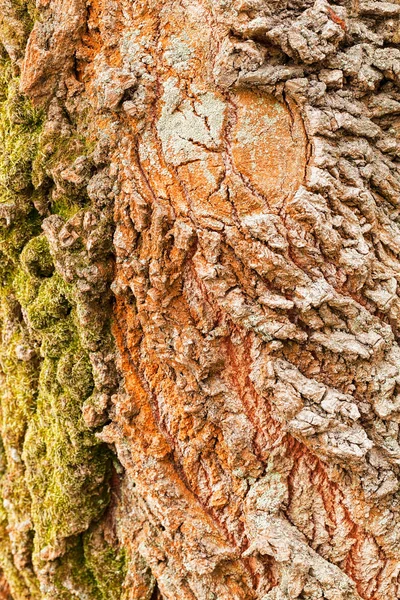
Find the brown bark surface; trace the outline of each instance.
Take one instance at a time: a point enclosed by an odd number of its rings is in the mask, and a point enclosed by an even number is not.
[[[37,598],[107,598],[107,585],[99,596],[63,582],[65,594],[58,593],[51,568],[66,554],[71,534],[102,538],[127,553],[124,587],[112,597],[130,600],[282,600],[286,599],[395,600],[400,597],[400,429],[400,349],[399,345],[400,217],[400,4],[370,0],[339,2],[296,0],[37,0],[34,26],[27,41],[12,1],[3,1],[2,42],[20,76],[20,89],[45,116],[41,139],[69,128],[90,141],[89,163],[61,155],[45,168],[51,202],[40,212],[57,273],[87,299],[78,313],[82,329],[111,317],[115,352],[108,343],[88,348],[98,395],[82,407],[86,427],[115,452],[115,471],[108,483],[112,499],[106,510],[42,545],[34,523],[33,571],[40,583]],[[94,253],[104,232],[91,239],[91,217],[55,216],[61,195],[87,193],[93,215],[113,214],[113,274],[110,250]],[[74,256],[74,244],[81,238],[87,251],[86,271]]]

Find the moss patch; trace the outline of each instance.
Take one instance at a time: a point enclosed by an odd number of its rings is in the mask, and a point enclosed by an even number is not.
[[[85,561],[92,574],[101,595],[101,600],[122,600],[121,590],[127,573],[127,562],[124,550],[117,550],[106,541],[101,527],[93,526],[84,536],[83,542]]]
[[[89,312],[73,278],[66,280],[40,226],[47,214],[58,214],[66,220],[91,207],[84,189],[65,189],[65,194],[49,195],[54,186],[51,174],[59,172],[58,163],[71,163],[89,148],[76,133],[50,142],[43,123],[44,117],[18,94],[18,79],[14,76],[9,62],[3,58],[0,62],[0,409],[0,564],[10,585],[14,600],[41,598],[51,600],[78,597],[97,600],[121,598],[125,559],[109,545],[103,536],[94,533],[93,523],[100,520],[109,502],[110,452],[83,420],[81,407],[96,391],[96,375],[93,371],[88,345],[99,343],[104,335],[104,318],[100,325],[82,317]],[[84,273],[88,267],[81,255],[76,268]]]

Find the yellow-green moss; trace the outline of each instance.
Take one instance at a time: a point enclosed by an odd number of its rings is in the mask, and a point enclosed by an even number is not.
[[[31,106],[30,102],[19,94],[19,78],[11,76],[12,68],[8,60],[3,59],[0,63],[0,84],[2,89],[0,94],[0,202],[16,201],[21,206],[27,199],[29,194],[32,190],[32,183],[31,178],[32,164],[37,152],[39,136],[41,131],[42,117],[41,112]]]
[[[0,39],[14,61],[22,58],[29,34],[33,26],[36,13],[35,0],[10,0],[2,5],[2,11],[0,15]],[[5,54],[3,48],[0,49],[1,53]]]
[[[52,277],[43,279],[38,289],[37,297],[24,307],[29,325],[41,335],[41,363],[36,411],[29,423],[25,440],[23,457],[27,467],[26,477],[32,496],[32,513],[35,525],[37,552],[49,545],[56,545],[57,541],[85,530],[93,519],[99,516],[109,501],[106,482],[110,464],[108,453],[84,424],[82,417],[82,405],[93,389],[92,369],[87,353],[81,346],[73,306],[67,298],[69,287],[56,272]]]
[[[0,64],[0,213],[0,249],[2,261],[0,297],[0,328],[1,332],[0,361],[2,383],[0,394],[0,431],[4,449],[5,464],[0,483],[2,502],[0,520],[0,563],[8,581],[14,598],[40,598],[38,581],[33,571],[31,561],[33,533],[31,519],[31,498],[25,477],[25,466],[21,458],[26,429],[35,411],[38,380],[38,363],[35,358],[36,344],[35,335],[30,335],[24,322],[22,311],[14,281],[18,273],[20,252],[29,240],[40,231],[40,223],[28,197],[32,188],[29,174],[40,130],[40,117],[18,93],[18,80],[12,77],[10,64],[3,59]]]
[[[25,246],[21,254],[20,259],[21,263],[24,268],[30,275],[38,277],[48,277],[52,275],[54,271],[54,266],[47,240],[44,236],[37,236],[30,240]]]
[[[0,58],[0,406],[0,565],[10,585],[14,600],[70,600],[73,589],[89,600],[122,599],[121,587],[124,577],[124,559],[101,537],[94,543],[92,523],[100,519],[109,501],[110,452],[83,422],[82,406],[94,391],[94,378],[85,340],[101,340],[99,325],[81,327],[78,313],[84,309],[77,301],[73,283],[67,283],[55,267],[41,224],[46,211],[68,218],[87,204],[88,198],[82,191],[51,201],[46,195],[49,188],[49,169],[57,166],[57,161],[73,160],[85,150],[85,142],[78,135],[52,141],[52,149],[43,133],[43,117],[18,92],[18,79],[13,76],[9,61]],[[44,208],[42,212],[35,207],[40,196]]]
[[[105,539],[101,528],[94,526],[84,535],[83,542],[85,562],[92,573],[98,589],[101,595],[101,600],[122,600],[122,590],[127,571],[127,564],[126,555],[124,549],[118,550],[111,546]]]

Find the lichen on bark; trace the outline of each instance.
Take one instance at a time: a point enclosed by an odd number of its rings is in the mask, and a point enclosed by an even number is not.
[[[236,600],[261,599],[395,600],[400,596],[399,439],[400,386],[399,307],[399,226],[400,4],[382,1],[324,0],[41,0],[0,0],[0,40],[2,47],[0,106],[1,395],[0,402],[1,463],[0,564],[13,599]]]

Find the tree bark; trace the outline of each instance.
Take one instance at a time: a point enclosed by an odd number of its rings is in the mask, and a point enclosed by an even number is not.
[[[400,597],[400,436],[399,282],[400,278],[400,3],[375,0],[315,0],[36,0],[0,0],[1,79],[0,84],[0,137],[1,366],[0,563],[5,583],[1,598],[51,600],[236,600],[261,599],[395,600]]]

